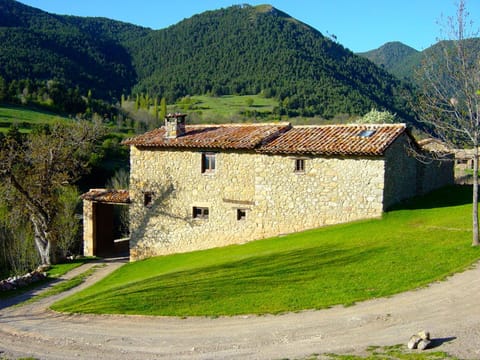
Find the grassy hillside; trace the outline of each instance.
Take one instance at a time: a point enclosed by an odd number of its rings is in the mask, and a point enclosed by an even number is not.
[[[257,95],[246,95],[242,96],[227,95],[219,97],[201,96],[193,96],[183,98],[174,105],[169,107],[173,111],[178,110],[188,114],[190,119],[200,123],[232,122],[250,120],[257,118],[261,120],[269,120],[278,119],[279,115],[275,116],[274,111],[275,107],[278,106],[278,102],[271,98],[267,98]]]
[[[471,247],[470,212],[471,187],[457,187],[439,191],[385,214],[384,219],[365,221],[329,227],[235,246],[154,258],[127,264],[107,278],[91,287],[54,305],[54,310],[72,312],[187,316],[192,315],[221,315],[274,313],[323,308],[338,304],[349,304],[371,298],[386,296],[422,286],[466,268],[480,257],[480,249]]]
[[[171,113],[180,112],[188,115],[187,121],[192,124],[238,123],[243,122],[249,123],[264,122],[287,121],[295,125],[331,124],[332,123],[351,123],[357,121],[359,116],[354,115],[340,114],[332,119],[325,119],[320,116],[306,117],[302,116],[292,117],[285,115],[279,114],[279,104],[277,100],[272,98],[267,98],[261,95],[233,95],[215,96],[200,95],[196,96],[187,96],[172,104],[167,105],[167,113]],[[148,109],[142,108],[136,110],[135,101],[129,100],[125,100],[122,104],[122,108],[126,114],[136,121],[141,121],[145,123],[147,127],[136,131],[145,131],[149,128],[161,126],[164,123],[162,119],[154,117],[155,109],[155,105],[150,105]]]
[[[6,132],[14,124],[18,125],[21,132],[28,132],[36,126],[44,124],[51,124],[57,121],[69,121],[69,118],[62,117],[57,114],[39,110],[35,110],[27,108],[10,106],[0,104],[0,132]]]

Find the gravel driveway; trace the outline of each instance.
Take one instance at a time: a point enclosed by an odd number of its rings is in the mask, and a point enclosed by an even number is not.
[[[480,359],[480,268],[477,264],[474,268],[424,288],[389,297],[367,301],[345,308],[340,306],[320,311],[308,311],[279,315],[222,317],[216,318],[198,317],[186,318],[104,315],[66,315],[47,310],[51,303],[93,283],[122,265],[122,262],[112,261],[98,271],[77,289],[21,307],[12,307],[0,302],[0,357],[32,357],[42,359],[263,359],[300,358],[316,353],[329,353],[360,352],[370,345],[391,345],[408,342],[410,335],[424,329],[430,331],[437,349],[465,359]],[[67,275],[73,276],[93,264],[87,264]]]

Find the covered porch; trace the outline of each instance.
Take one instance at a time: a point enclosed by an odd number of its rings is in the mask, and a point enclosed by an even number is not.
[[[100,189],[92,189],[82,195],[83,203],[83,251],[85,256],[97,256],[104,257],[129,255],[129,237],[125,232],[118,229],[125,226],[120,219],[122,212],[125,213],[123,208],[128,207],[130,200],[128,190]],[[128,220],[126,225],[128,228]]]

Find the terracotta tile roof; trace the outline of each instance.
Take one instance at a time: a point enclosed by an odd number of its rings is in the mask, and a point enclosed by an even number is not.
[[[338,155],[382,155],[385,151],[392,143],[400,135],[406,131],[406,124],[383,124],[379,125],[365,124],[352,124],[350,125],[332,125],[295,127],[261,147],[258,151],[266,153],[283,154]]]
[[[279,154],[343,155],[382,155],[395,139],[407,130],[406,124],[352,124],[344,125],[292,126],[288,123],[279,123],[275,124],[242,124],[187,126],[185,134],[173,139],[164,138],[165,132],[163,127],[126,140],[122,144],[143,147],[182,148],[213,149],[252,150],[262,153]],[[370,131],[369,136],[361,136],[362,131]]]
[[[82,199],[87,200],[104,203],[121,204],[126,204],[130,203],[129,193],[128,190],[101,189],[91,189],[87,192],[82,195]]]
[[[242,124],[208,125],[187,125],[185,134],[176,138],[165,138],[165,131],[164,127],[153,130],[141,135],[123,141],[123,144],[141,147],[183,148],[225,149],[253,149],[272,138],[291,128],[290,123],[283,123],[269,124],[266,123],[262,124]]]

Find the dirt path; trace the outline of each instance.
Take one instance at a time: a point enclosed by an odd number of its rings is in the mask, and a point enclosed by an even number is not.
[[[14,357],[31,356],[41,359],[251,359],[299,358],[315,353],[342,352],[358,352],[371,345],[392,345],[406,342],[410,335],[423,329],[429,330],[435,340],[436,350],[446,351],[463,359],[480,359],[480,265],[472,269],[425,288],[400,294],[392,297],[367,301],[347,308],[337,307],[320,311],[309,311],[273,316],[247,316],[212,318],[198,317],[184,319],[163,317],[123,316],[63,315],[45,309],[54,301],[65,294],[20,307],[10,307],[0,310],[0,356]],[[118,267],[122,263],[111,262],[101,269],[81,287],[88,286]]]

